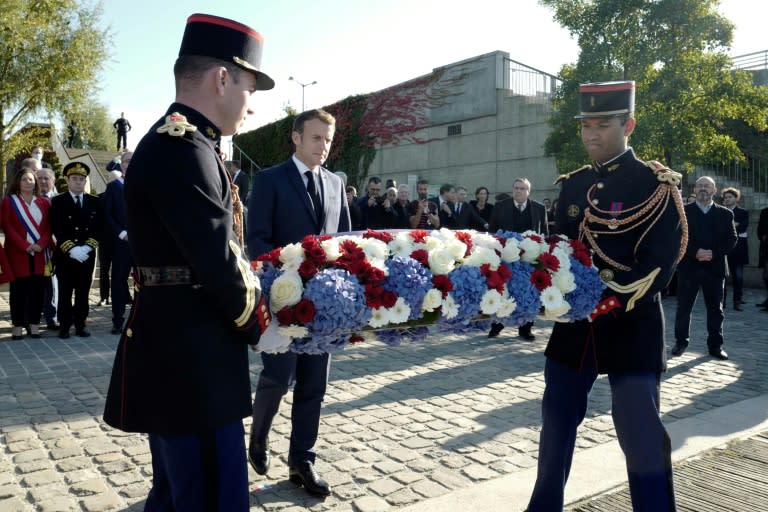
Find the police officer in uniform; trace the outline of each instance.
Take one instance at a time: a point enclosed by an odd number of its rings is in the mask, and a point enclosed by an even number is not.
[[[273,89],[274,81],[260,70],[263,38],[256,30],[235,21],[203,14],[189,16],[175,67],[176,101],[142,139],[134,153],[125,185],[127,225],[139,292],[119,342],[103,417],[108,424],[123,431],[148,433],[153,466],[153,484],[144,510],[179,511],[248,511],[249,504],[243,418],[251,414],[248,346],[256,345],[269,320],[258,281],[243,254],[235,232],[230,178],[216,150],[220,137],[234,134],[251,111],[247,104],[253,91]],[[168,196],[157,180],[176,183],[178,193]]]
[[[74,323],[76,336],[87,337],[91,335],[85,324],[89,309],[89,293],[93,277],[96,250],[104,222],[102,205],[98,198],[87,193],[85,188],[90,169],[86,164],[79,162],[71,162],[63,168],[62,173],[66,178],[68,186],[68,193],[60,194],[53,198],[50,214],[51,230],[57,241],[58,245],[54,258],[58,283],[58,317],[60,325],[59,338],[66,339],[70,337],[70,329]],[[74,291],[74,306],[72,297]]]
[[[594,163],[557,179],[562,185],[556,216],[557,231],[571,238],[579,238],[591,248],[595,264],[606,286],[604,297],[589,320],[555,324],[546,351],[545,377],[537,479],[528,508],[529,512],[563,511],[564,491],[570,469],[578,426],[586,415],[589,392],[598,374],[608,374],[612,395],[612,416],[620,445],[625,455],[634,511],[661,512],[675,510],[669,437],[659,415],[660,374],[666,369],[664,321],[659,294],[672,275],[687,241],[687,227],[677,186],[681,176],[655,162],[647,163],[637,159],[627,140],[634,128],[634,81],[586,84],[580,86],[581,138]]]

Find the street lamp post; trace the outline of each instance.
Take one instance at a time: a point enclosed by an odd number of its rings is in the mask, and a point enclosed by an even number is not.
[[[295,82],[302,87],[302,109],[301,111],[303,112],[305,108],[305,101],[304,103],[305,95],[305,87],[317,84],[317,81],[313,81],[309,83],[302,83],[297,80],[292,76],[291,77],[290,75],[289,80]]]

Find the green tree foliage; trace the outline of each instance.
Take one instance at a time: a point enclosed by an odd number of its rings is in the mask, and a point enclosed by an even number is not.
[[[74,121],[77,127],[77,131],[73,147],[98,150],[114,150],[115,132],[107,107],[95,100],[86,102],[78,112],[68,108],[64,111],[63,115],[66,120],[61,138],[66,141],[68,135],[67,128],[69,122]]]
[[[578,113],[578,83],[617,80],[635,80],[637,89],[636,110],[638,125],[631,143],[641,158],[662,160],[668,166],[683,170],[690,168],[693,164],[744,158],[737,131],[728,128],[735,119],[743,122],[751,129],[761,131],[768,127],[768,88],[754,86],[749,72],[733,69],[726,51],[732,40],[733,24],[717,12],[718,0],[541,0],[542,4],[552,9],[556,20],[576,37],[581,50],[577,64],[564,66],[560,73],[564,83],[553,98],[554,113],[551,119],[553,130],[545,144],[546,154],[556,157],[558,169],[563,173],[583,164],[588,159],[580,140],[578,123],[572,117]]]
[[[3,0],[0,10],[0,162],[5,162],[20,152],[28,150],[34,142],[25,136],[12,136],[30,119],[45,115],[51,117],[65,111],[83,111],[82,105],[95,95],[97,80],[108,53],[107,28],[101,20],[101,6],[78,0]],[[3,177],[0,177],[0,187],[4,188]]]

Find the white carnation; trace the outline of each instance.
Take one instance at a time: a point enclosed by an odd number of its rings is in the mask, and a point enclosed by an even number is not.
[[[492,271],[493,270],[497,270],[501,262],[501,260],[497,254],[496,251],[485,247],[475,247],[469,257],[464,260],[464,264],[472,266],[479,267],[485,264],[489,264]]]
[[[555,286],[550,286],[542,291],[540,296],[542,304],[545,310],[545,317],[552,319],[561,316],[570,310],[570,305],[565,301],[562,292]]]
[[[459,305],[455,301],[452,295],[449,293],[446,298],[442,299],[442,312],[443,316],[447,319],[451,319],[457,316],[459,312]]]
[[[282,267],[286,270],[297,270],[304,260],[305,253],[300,243],[294,243],[284,246],[282,249],[279,256],[279,260],[282,264]]]
[[[399,297],[394,306],[389,310],[389,314],[390,322],[396,324],[403,323],[407,321],[411,313],[411,309],[403,297]]]
[[[273,312],[279,311],[285,307],[297,304],[301,299],[303,291],[303,285],[302,280],[298,272],[292,271],[286,271],[275,279],[270,289],[270,306]]]
[[[408,257],[412,254],[413,250],[413,244],[409,235],[405,236],[400,236],[403,234],[398,234],[393,240],[388,243],[388,248],[391,253],[396,256]]]
[[[552,282],[561,292],[564,295],[573,291],[576,289],[576,285],[574,275],[569,269],[562,269],[552,274]]]
[[[510,298],[504,300],[500,306],[496,314],[500,318],[504,318],[509,316],[515,311],[517,306],[516,302],[514,298],[510,297]]]
[[[467,251],[467,245],[463,242],[457,239],[453,239],[446,242],[445,247],[450,251],[456,261],[462,261]]]
[[[430,289],[426,294],[423,300],[422,307],[423,311],[431,312],[442,305],[442,292],[437,289]]]
[[[373,328],[379,328],[384,326],[390,323],[390,316],[387,308],[381,307],[379,308],[372,309],[372,314],[371,318],[367,324]]]
[[[523,261],[530,263],[534,262],[538,258],[540,254],[542,249],[540,243],[530,238],[524,238],[522,242],[519,243],[519,246],[522,251],[521,257]]]
[[[501,255],[503,261],[505,262],[512,263],[520,260],[520,249],[517,240],[512,238],[506,240],[506,244],[502,250]]]
[[[483,314],[491,315],[497,313],[503,302],[505,298],[496,290],[488,290],[483,296],[480,303],[480,309]]]
[[[277,330],[279,334],[291,338],[306,338],[309,334],[308,328],[294,324],[289,325],[291,326],[279,326]]]
[[[559,245],[552,250],[552,255],[556,257],[559,261],[560,265],[559,271],[566,270],[570,270],[571,266],[569,255],[570,254],[563,249]]]
[[[473,244],[477,247],[482,247],[490,249],[496,251],[501,252],[502,248],[501,242],[495,237],[487,233],[473,232],[472,239]]]
[[[380,240],[374,238],[366,239],[366,243],[364,247],[364,251],[369,259],[384,260],[389,256],[389,249],[386,243]]]
[[[327,261],[332,262],[336,261],[341,255],[339,244],[339,240],[336,238],[331,238],[321,242],[320,244],[326,254]]]
[[[424,243],[425,247],[424,248],[428,251],[436,250],[443,247],[444,243],[440,238],[433,236],[425,237]]]

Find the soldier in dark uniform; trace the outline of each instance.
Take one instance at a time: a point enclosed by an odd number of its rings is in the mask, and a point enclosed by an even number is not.
[[[124,117],[124,113],[121,113],[121,116],[113,123],[113,127],[115,128],[117,136],[116,151],[127,150],[127,134],[132,128],[129,121]]]
[[[677,187],[681,176],[657,163],[639,161],[626,141],[634,129],[634,82],[608,82],[580,86],[582,141],[594,163],[557,179],[563,182],[555,218],[558,232],[583,241],[592,249],[594,262],[608,288],[590,320],[555,324],[546,350],[545,389],[542,405],[543,422],[540,438],[537,481],[528,507],[529,512],[561,511],[576,438],[577,428],[586,415],[589,392],[598,374],[608,374],[612,395],[612,415],[618,438],[626,459],[628,477],[634,511],[661,512],[675,509],[672,475],[670,440],[659,415],[660,374],[666,369],[664,321],[659,294],[672,274],[686,244],[687,228]]]
[[[60,325],[59,338],[66,339],[70,337],[70,328],[74,324],[77,336],[84,337],[91,336],[86,324],[89,308],[89,293],[92,282],[96,251],[103,227],[103,212],[100,199],[85,192],[86,180],[91,168],[81,162],[69,162],[62,171],[68,183],[68,193],[60,194],[53,198],[50,216],[51,227],[58,244],[55,256],[56,273],[58,280],[58,317]],[[72,301],[74,291],[74,307]]]
[[[275,82],[260,70],[263,37],[251,28],[234,21],[204,14],[189,16],[178,58],[175,64],[176,101],[141,140],[133,156],[125,184],[127,223],[138,291],[119,343],[103,417],[108,424],[123,431],[148,433],[153,465],[153,486],[147,498],[145,510],[208,511],[248,511],[249,505],[243,419],[251,414],[248,345],[256,345],[269,320],[258,281],[244,256],[234,229],[231,181],[216,149],[221,136],[233,135],[251,112],[247,102],[254,91],[272,89]],[[169,196],[157,181],[173,182],[178,192]]]

